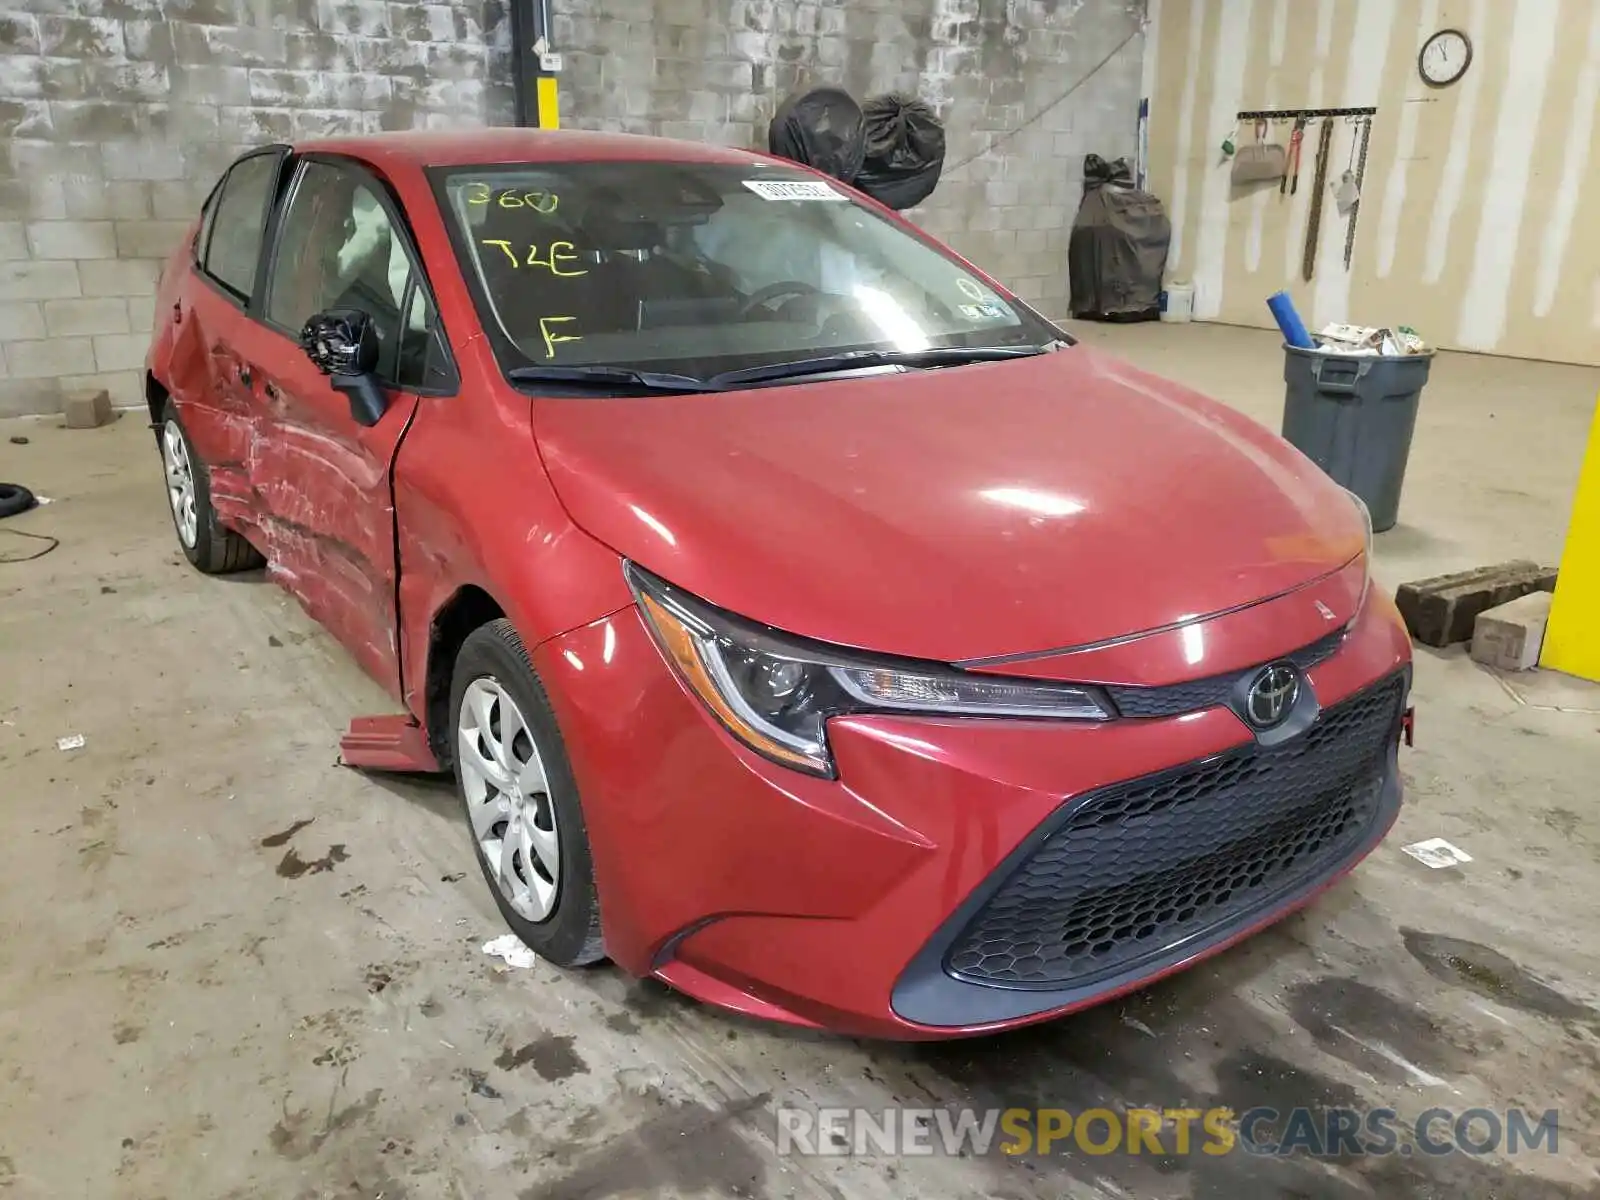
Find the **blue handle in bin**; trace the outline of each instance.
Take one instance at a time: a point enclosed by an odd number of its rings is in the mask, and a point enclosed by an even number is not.
[[[1314,343],[1287,292],[1281,290],[1268,297],[1267,304],[1278,325],[1287,344],[1298,348],[1309,349],[1314,348]]]

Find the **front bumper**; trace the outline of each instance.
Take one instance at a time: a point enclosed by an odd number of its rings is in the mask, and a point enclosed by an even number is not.
[[[1391,825],[1400,803],[1395,751],[1409,675],[1410,644],[1388,598],[1374,593],[1338,651],[1305,671],[1321,715],[1303,736],[1263,749],[1228,707],[1098,724],[873,716],[838,718],[829,725],[839,780],[806,777],[759,758],[731,739],[672,674],[632,608],[539,647],[535,656],[573,758],[591,840],[608,952],[624,970],[659,977],[708,1002],[758,1015],[868,1036],[915,1038],[959,1036],[1040,1020],[1123,993],[1218,950],[1307,902],[1371,851]],[[1150,781],[1185,778],[1244,760],[1290,770],[1247,791],[1212,788],[1178,828],[1166,807],[1080,829],[1073,816]],[[1317,734],[1351,706],[1370,710],[1340,815],[1318,810],[1327,788],[1304,787],[1291,768]],[[1190,907],[1180,883],[1184,872],[1201,874],[1215,903]],[[1240,874],[1229,864],[1243,852],[1275,867]],[[1393,688],[1392,714],[1358,697]],[[1084,936],[1117,945],[1084,958]]]
[[[1365,856],[1393,823],[1401,800],[1396,757],[1407,677],[1401,670],[1331,707],[1295,742],[1272,747],[1247,744],[1204,760],[1110,786],[1065,803],[999,866],[925,945],[895,985],[892,1007],[905,1020],[936,1027],[988,1024],[1084,1005],[1168,971],[1313,894]]]

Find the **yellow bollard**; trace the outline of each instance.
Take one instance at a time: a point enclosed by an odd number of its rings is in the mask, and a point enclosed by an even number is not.
[[[1539,665],[1600,683],[1600,406],[1597,407],[1573,505],[1568,535],[1559,567],[1559,573]]]

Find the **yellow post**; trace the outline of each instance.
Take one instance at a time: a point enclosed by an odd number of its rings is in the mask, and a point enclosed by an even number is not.
[[[1541,655],[1541,665],[1600,683],[1600,406],[1597,407],[1573,505],[1570,525]]]
[[[559,129],[557,76],[542,73],[536,80],[536,91],[538,115],[538,128],[549,130]]]

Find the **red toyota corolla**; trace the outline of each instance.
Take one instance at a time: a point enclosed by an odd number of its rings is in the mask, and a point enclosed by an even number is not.
[[[454,772],[481,869],[511,930],[555,964],[615,963],[732,1010],[871,1036],[932,1039],[1036,1021],[1111,997],[1189,964],[1301,906],[1375,847],[1397,815],[1410,645],[1389,598],[1369,587],[1370,528],[1362,506],[1281,439],[1223,406],[1081,345],[917,229],[833,180],[758,153],[639,138],[500,130],[387,136],[265,148],[242,157],[221,180],[163,277],[147,382],[178,537],[189,560],[208,573],[265,564],[395,697],[400,714],[357,719],[342,744],[352,765]]]

